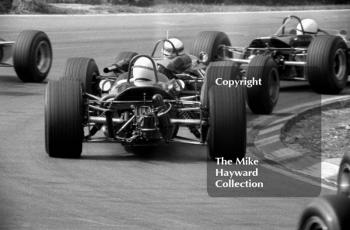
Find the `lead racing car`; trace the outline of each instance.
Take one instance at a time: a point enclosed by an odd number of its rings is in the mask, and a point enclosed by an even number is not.
[[[133,147],[155,145],[164,142],[182,142],[196,144],[207,143],[209,158],[223,157],[233,159],[244,157],[246,148],[246,126],[245,95],[242,87],[230,88],[217,87],[214,82],[219,75],[224,79],[239,78],[239,69],[232,61],[225,61],[213,62],[207,65],[207,57],[200,57],[194,65],[187,55],[182,55],[183,49],[182,45],[177,39],[166,39],[158,41],[151,55],[139,55],[133,52],[123,52],[118,55],[114,64],[103,69],[105,74],[101,75],[94,60],[90,58],[68,58],[64,75],[59,81],[49,81],[46,91],[45,100],[45,140],[47,154],[52,157],[75,158],[82,156],[82,142],[105,141],[118,142],[129,149]],[[191,139],[178,136],[179,127],[188,127],[195,138]],[[155,53],[159,44],[162,44],[162,53],[168,57],[157,58]],[[200,77],[205,65],[205,78]],[[196,67],[188,69],[187,62]],[[104,135],[98,136],[100,130]]]
[[[0,39],[0,67],[14,67],[18,77],[24,82],[42,82],[47,76],[50,70],[52,62],[52,50],[51,43],[46,33],[41,31],[33,30],[26,30],[21,32],[15,41],[7,41],[1,38]],[[12,63],[9,62],[12,56]]]
[[[221,44],[216,52],[220,58],[218,60],[229,60],[242,65],[245,79],[260,78],[263,84],[247,88],[248,104],[252,111],[256,113],[270,113],[278,101],[279,85],[279,80],[307,80],[313,90],[319,93],[330,94],[338,94],[345,88],[348,78],[350,67],[349,49],[350,45],[346,35],[346,31],[324,30],[320,28],[314,19],[301,19],[294,15],[284,18],[282,24],[275,34],[269,36],[256,38],[246,47],[234,47],[229,44]],[[197,39],[201,41],[204,37],[208,38],[217,32],[211,31],[204,31],[199,34]]]

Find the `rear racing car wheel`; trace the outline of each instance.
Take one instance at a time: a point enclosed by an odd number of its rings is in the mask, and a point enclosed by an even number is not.
[[[278,101],[280,85],[278,67],[276,63],[270,56],[264,55],[256,55],[250,62],[247,69],[246,75],[246,79],[251,81],[254,79],[262,83],[259,85],[254,85],[251,87],[247,87],[247,99],[248,105],[252,112],[256,114],[271,114],[274,108]]]
[[[50,70],[52,63],[52,49],[50,41],[48,37],[45,33],[41,31],[31,30],[25,30],[20,33],[15,43],[13,53],[13,62],[14,68],[18,76],[22,81],[27,82],[42,82],[47,76]]]
[[[190,49],[190,54],[195,55],[193,56],[199,57],[201,52],[205,52],[208,56],[208,60],[203,63],[208,64],[210,63],[208,62],[216,61],[220,60],[222,57],[222,50],[220,53],[220,46],[223,45],[228,46],[232,45],[228,37],[225,33],[217,31],[203,31],[199,33],[195,39],[191,51]]]
[[[338,194],[340,195],[344,195],[350,198],[350,154],[348,153],[346,154],[345,154],[341,162],[339,169],[338,176],[338,181],[337,179],[338,185]]]
[[[224,80],[238,79],[240,71],[238,66],[234,63],[230,61],[221,61],[219,62],[213,62],[208,66],[207,73],[201,92],[201,103],[204,110],[208,111],[209,119],[209,127],[202,126],[202,139],[206,139],[208,143],[208,151],[210,159],[214,159],[217,157],[224,157],[228,159],[244,158],[246,147],[246,122],[245,99],[244,91],[242,86],[234,87],[220,86],[215,83],[216,79],[220,77]]]
[[[330,94],[337,94],[341,92],[345,87],[347,82],[348,77],[347,54],[346,55],[347,46],[343,39],[336,36],[325,35],[315,37],[308,48],[306,71],[306,74],[311,87],[313,90],[319,93]]]
[[[115,59],[115,63],[117,63],[122,60],[127,60],[128,62],[129,63],[133,57],[134,57],[139,53],[127,51],[123,51],[125,52],[120,52]],[[128,67],[130,66],[126,65],[124,66],[122,66],[123,71],[127,72],[128,71]]]
[[[95,94],[95,96],[98,92],[98,80],[95,78],[99,76],[99,71],[96,63],[94,59],[83,57],[72,57],[74,58],[69,58],[66,63],[64,74],[65,79],[66,78],[75,79],[79,79],[83,86],[83,90],[88,93],[91,94]]]
[[[62,79],[58,81],[50,81],[46,89],[45,98],[45,137],[46,151],[50,157],[69,158],[76,158],[80,157],[82,151],[83,131],[83,108],[82,87],[80,82],[76,80],[66,79]]]
[[[350,199],[346,197],[342,196],[330,195],[332,196],[328,196],[317,198],[309,204],[303,212],[299,221],[298,230],[313,230],[318,229],[341,230],[350,229],[350,218],[347,216],[350,212]]]

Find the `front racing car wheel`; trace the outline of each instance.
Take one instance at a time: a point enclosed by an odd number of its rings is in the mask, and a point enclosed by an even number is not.
[[[69,58],[66,63],[64,74],[64,77],[67,78],[80,80],[83,86],[83,90],[88,93],[91,94],[98,94],[98,80],[96,79],[99,75],[99,72],[98,67],[94,59],[90,58],[82,57],[72,57],[74,58]]]
[[[13,62],[14,68],[19,78],[24,82],[42,82],[47,76],[50,70],[52,62],[52,49],[50,41],[48,37],[45,33],[41,31],[31,30],[25,30],[20,33],[15,43],[13,53]]]
[[[339,168],[337,183],[338,181],[338,194],[340,195],[344,195],[350,198],[350,153],[348,153],[344,155]]]
[[[213,86],[216,85],[217,78],[221,78],[222,81],[227,80],[239,80],[240,78],[240,70],[239,66],[235,63],[231,61],[216,61],[218,62],[214,62],[210,63],[207,69],[206,74],[201,90],[201,101],[202,107],[207,108],[209,105],[208,97],[209,93],[209,89]]]
[[[300,219],[298,226],[298,230],[313,230],[317,229],[324,230],[322,229],[335,230],[345,230],[350,229],[350,220],[349,216],[350,210],[350,199],[343,196],[339,196],[333,195],[329,196],[317,198],[309,204],[303,212]]]
[[[231,80],[238,79],[240,74],[239,67],[234,63],[230,61],[222,61],[218,62],[212,62],[208,67],[205,80],[201,92],[201,100],[202,108],[206,111],[208,111],[209,119],[208,118],[209,126],[202,126],[202,139],[207,140],[209,157],[214,160],[217,157],[224,157],[230,159],[242,158],[245,154],[246,146],[246,122],[245,97],[243,87],[239,86],[237,88],[224,86],[220,86],[215,83],[217,78],[222,78],[222,80]]]
[[[46,151],[50,157],[69,158],[76,158],[80,157],[82,151],[83,131],[83,103],[81,83],[77,80],[65,79],[64,78],[59,81],[50,81],[46,89],[45,98],[45,137]]]
[[[209,157],[213,160],[218,157],[223,157],[226,159],[236,160],[237,158],[241,159],[245,156],[246,148],[246,117],[244,93],[242,85],[236,88],[224,88],[217,86],[212,86],[209,91],[209,120],[208,145]]]
[[[190,49],[190,54],[195,55],[193,56],[199,57],[201,52],[205,52],[208,56],[208,60],[203,63],[208,64],[213,61],[217,61],[222,59],[223,57],[223,50],[220,50],[220,46],[223,45],[228,46],[232,45],[228,37],[225,33],[217,31],[202,31],[197,35],[195,39],[191,51]]]
[[[325,35],[315,37],[308,48],[306,71],[307,77],[311,87],[313,90],[319,93],[330,94],[337,94],[341,92],[346,86],[347,81],[348,77],[347,54],[346,55],[347,46],[343,39],[339,37],[335,36]]]
[[[262,85],[257,84],[247,87],[247,99],[248,105],[252,112],[256,114],[271,114],[274,108],[278,101],[280,85],[278,67],[276,63],[270,56],[266,55],[256,55],[250,62],[248,66],[247,71],[245,76],[248,81],[252,81],[255,80]]]

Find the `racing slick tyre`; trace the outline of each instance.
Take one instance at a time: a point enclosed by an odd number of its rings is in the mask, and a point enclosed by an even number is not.
[[[52,49],[50,41],[48,37],[44,32],[35,30],[25,30],[20,33],[14,45],[13,56],[13,65],[16,72],[19,78],[24,82],[42,82],[47,76],[51,68],[52,62]]]
[[[203,116],[206,117],[208,116],[209,101],[208,97],[209,93],[209,90],[211,87],[216,85],[216,81],[219,75],[221,77],[223,81],[226,80],[238,80],[240,77],[240,71],[239,67],[236,63],[229,61],[219,61],[215,62],[211,62],[208,67],[206,71],[206,76],[204,80],[203,84],[201,88],[201,96],[200,94],[201,106],[204,112]],[[202,125],[201,128],[201,141],[204,142],[207,140],[208,129],[208,125]]]
[[[220,47],[221,45],[230,46],[231,44],[230,40],[226,34],[222,32],[216,31],[202,31],[197,35],[195,39],[191,51],[190,49],[190,54],[195,55],[193,56],[199,57],[201,52],[205,52],[208,56],[208,60],[204,62],[204,64],[208,64],[213,61],[217,61],[221,59],[223,54],[222,51],[220,53]]]
[[[209,116],[208,149],[210,159],[214,160],[218,157],[223,157],[226,159],[230,159],[234,160],[243,158],[245,156],[246,148],[246,116],[244,94],[243,86],[239,86],[236,88],[225,88],[218,86],[212,86],[209,91]]]
[[[247,99],[248,105],[252,112],[256,114],[271,114],[274,108],[278,101],[280,85],[278,67],[276,63],[270,56],[264,55],[256,55],[251,61],[248,66],[247,71],[245,76],[248,81],[256,80],[261,83],[261,85],[257,84],[251,87],[247,87]]]
[[[346,55],[347,46],[343,39],[336,36],[325,35],[315,37],[309,46],[308,49],[306,70],[306,74],[310,85],[313,90],[319,93],[330,94],[337,94],[341,92],[346,86],[347,81],[348,77],[347,54]]]
[[[207,108],[209,105],[208,96],[209,88],[217,84],[216,83],[218,77],[222,78],[222,81],[227,80],[239,80],[240,78],[240,70],[239,66],[235,63],[231,61],[216,61],[218,62],[214,62],[210,63],[207,69],[203,84],[201,90],[201,96],[200,94],[202,107]],[[222,86],[225,87],[227,86]]]
[[[118,63],[119,61],[126,60],[127,62],[127,64],[122,66],[123,67],[121,67],[123,71],[127,72],[128,70],[129,65],[128,64],[130,63],[131,59],[137,55],[139,54],[135,52],[126,51],[124,52],[120,52],[115,59],[115,63]]]
[[[82,87],[80,82],[76,80],[66,79],[62,79],[58,81],[50,81],[46,89],[45,98],[45,137],[46,151],[50,157],[67,158],[76,158],[81,157],[83,136],[83,108]]]
[[[350,218],[347,217],[350,212],[350,199],[346,197],[342,196],[330,195],[332,196],[328,196],[317,198],[310,203],[305,209],[302,214],[298,226],[298,230],[309,230],[320,229],[339,230],[343,230],[350,229]]]
[[[338,186],[338,194],[340,195],[344,195],[350,198],[350,153],[348,153],[343,156],[339,169],[337,182]]]
[[[64,74],[65,79],[66,78],[75,79],[79,79],[83,86],[83,91],[94,95],[98,94],[98,82],[97,77],[99,76],[99,72],[98,67],[94,59],[83,57],[72,57],[74,58],[69,58],[66,63]]]

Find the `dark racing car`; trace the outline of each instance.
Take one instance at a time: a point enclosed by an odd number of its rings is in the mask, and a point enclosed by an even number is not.
[[[238,77],[240,71],[232,61],[221,61],[208,64],[206,54],[196,58],[183,54],[183,44],[177,39],[166,39],[158,42],[151,55],[139,55],[133,52],[123,52],[118,55],[113,65],[104,68],[105,75],[100,74],[94,60],[89,58],[70,58],[67,62],[64,77],[57,81],[50,81],[47,86],[45,100],[45,130],[46,150],[50,157],[75,158],[81,156],[83,142],[104,141],[119,142],[130,149],[142,146],[156,145],[160,143],[179,142],[198,144],[207,143],[210,158],[221,157],[234,159],[244,157],[246,146],[246,123],[245,100],[244,92],[242,87],[229,88],[216,86],[214,82],[219,74],[224,80]],[[179,127],[188,127],[195,138],[178,137]],[[156,51],[159,44],[162,44],[162,57],[156,57]],[[98,135],[100,130],[103,136]],[[205,68],[205,79],[203,70]]]
[[[217,52],[220,60],[229,60],[242,65],[242,69],[244,73],[243,77],[247,79],[257,78],[262,80],[262,85],[247,88],[247,94],[248,104],[252,111],[256,113],[271,113],[278,100],[279,88],[279,80],[307,80],[313,90],[319,93],[330,94],[339,94],[345,87],[348,79],[350,62],[349,53],[349,42],[346,37],[346,31],[342,31],[324,30],[320,29],[315,21],[311,19],[301,19],[296,16],[289,16],[284,18],[281,26],[276,33],[270,36],[255,38],[246,48],[234,47],[227,43],[222,43]],[[205,31],[198,34],[198,40],[208,37],[217,32],[209,31]]]
[[[24,82],[42,82],[47,76],[50,70],[52,62],[52,52],[51,43],[48,37],[45,32],[34,30],[26,30],[21,32],[15,41],[6,41],[0,38],[0,67],[14,67],[18,77]],[[12,64],[10,60],[12,56]]]

